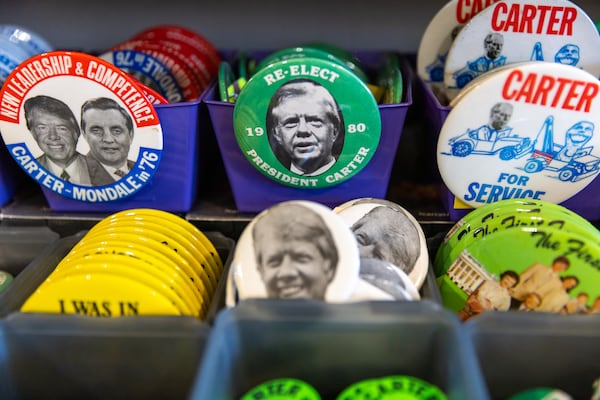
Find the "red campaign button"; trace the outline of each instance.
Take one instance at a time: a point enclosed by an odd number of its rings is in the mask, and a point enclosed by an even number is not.
[[[127,49],[140,51],[149,54],[163,62],[176,78],[178,83],[183,91],[185,100],[190,101],[196,100],[202,92],[202,83],[198,81],[194,73],[188,64],[179,57],[173,49],[155,42],[149,41],[130,40],[117,45],[110,50],[122,50]]]
[[[134,36],[133,39],[167,39],[188,44],[207,56],[209,58],[212,68],[218,71],[218,66],[221,60],[220,56],[212,44],[205,38],[199,34],[189,29],[180,26],[170,25],[161,25],[150,28],[139,33]]]
[[[156,91],[148,86],[145,85],[141,83],[139,83],[139,85],[146,96],[149,102],[153,104],[153,105],[160,104],[168,104],[169,102],[166,98]]]

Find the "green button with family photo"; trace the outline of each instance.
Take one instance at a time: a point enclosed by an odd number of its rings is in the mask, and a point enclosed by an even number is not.
[[[487,310],[505,311],[509,310],[538,311],[568,314],[590,314],[600,294],[600,273],[598,268],[600,264],[600,246],[584,237],[574,233],[549,227],[538,228],[526,227],[516,227],[486,236],[468,245],[451,264],[444,275],[437,279],[444,307],[458,312],[461,319],[466,320]]]
[[[381,137],[381,118],[377,104],[368,86],[346,67],[331,61],[307,57],[296,58],[275,62],[258,71],[248,81],[235,104],[233,120],[235,134],[240,149],[251,164],[266,176],[284,185],[305,189],[314,189],[334,186],[352,178],[366,166],[376,151]]]

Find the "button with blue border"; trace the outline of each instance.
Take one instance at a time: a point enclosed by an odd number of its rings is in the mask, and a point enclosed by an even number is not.
[[[7,79],[0,92],[0,130],[9,152],[21,168],[40,185],[64,197],[85,202],[105,202],[119,200],[131,196],[148,184],[159,167],[163,146],[163,134],[156,111],[135,79],[101,58],[82,53],[57,51],[34,56],[18,66]]]

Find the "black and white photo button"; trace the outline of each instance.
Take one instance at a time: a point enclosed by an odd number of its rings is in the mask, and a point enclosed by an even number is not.
[[[359,280],[359,252],[355,237],[343,219],[326,206],[311,201],[293,200],[277,204],[258,214],[247,226],[241,234],[233,256],[232,265],[232,284],[228,286],[230,303],[233,297],[231,291],[235,290],[239,301],[250,298],[293,299],[311,299],[332,302],[346,302],[355,291]]]
[[[358,244],[361,260],[361,276],[362,272],[363,259],[373,258],[390,263],[409,276],[415,286],[419,289],[422,285],[427,274],[429,259],[425,235],[420,225],[413,215],[396,203],[387,200],[371,198],[362,198],[349,201],[334,208],[333,212],[341,216],[346,222],[355,236]],[[371,265],[369,274],[374,274],[373,269]]]

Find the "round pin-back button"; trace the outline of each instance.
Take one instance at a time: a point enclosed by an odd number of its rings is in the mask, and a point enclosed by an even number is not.
[[[367,83],[368,79],[365,73],[353,63],[349,63],[345,60],[340,58],[335,54],[328,51],[323,47],[318,45],[314,46],[299,46],[281,49],[267,56],[259,62],[256,68],[257,71],[264,68],[270,64],[281,61],[297,58],[306,58],[306,57],[332,61],[347,68],[363,81]]]
[[[341,216],[351,229],[356,238],[361,258],[374,258],[391,263],[408,275],[417,288],[421,287],[425,279],[429,265],[429,259],[425,235],[420,225],[413,215],[396,203],[383,199],[363,198],[349,201],[334,208],[333,212]]]
[[[272,400],[320,400],[321,397],[315,388],[305,381],[293,378],[278,378],[259,384],[244,394],[241,398],[241,400],[253,400],[257,399]]]
[[[475,77],[502,65],[525,61],[548,61],[584,69],[596,77],[600,75],[600,55],[596,50],[600,45],[600,37],[592,20],[579,6],[567,0],[548,1],[544,0],[516,0],[508,2],[500,1],[488,7],[475,16],[462,28],[453,42],[446,59],[444,74],[444,82],[447,88],[447,95],[451,98],[467,83]]]
[[[419,300],[420,296],[417,288],[413,282],[407,274],[396,266],[388,262],[374,258],[361,258],[359,277],[361,281],[351,299],[351,301],[373,300],[381,299],[388,300]]]
[[[163,63],[175,77],[178,84],[182,91],[186,101],[194,101],[199,97],[207,81],[200,81],[192,66],[188,61],[184,59],[178,51],[172,47],[165,44],[146,40],[130,40],[113,47],[111,51],[120,50],[134,50],[146,53],[150,55]]]
[[[576,194],[594,180],[600,170],[600,135],[594,133],[600,121],[599,99],[600,85],[595,77],[579,68],[555,63],[527,62],[492,73],[458,102],[448,115],[440,132],[437,148],[437,162],[444,183],[457,198],[473,207],[509,198],[525,198],[560,203]]]
[[[441,100],[445,102],[444,71],[447,56],[450,49],[451,45],[461,28],[477,14],[495,1],[492,0],[469,2],[462,0],[451,0],[446,3],[435,15],[430,21],[424,32],[419,45],[417,55],[417,72],[419,77],[431,87],[433,91]]]
[[[183,315],[198,315],[198,309],[194,309],[186,300],[188,300],[175,287],[171,282],[166,282],[164,276],[150,265],[139,259],[122,253],[118,254],[89,254],[85,257],[73,258],[61,270],[55,271],[47,278],[46,282],[49,283],[59,281],[72,275],[83,274],[93,275],[97,273],[126,277],[143,283],[151,290],[159,292],[173,303],[180,310]],[[110,291],[110,286],[105,289]]]
[[[209,59],[213,75],[218,70],[218,66],[221,60],[218,52],[211,42],[197,32],[182,26],[170,25],[161,25],[151,27],[135,35],[132,39],[152,39],[150,40],[166,39],[186,44],[192,47]]]
[[[148,183],[158,168],[162,154],[163,140],[160,122],[153,106],[149,102],[134,78],[102,59],[83,53],[58,51],[38,55],[19,65],[7,79],[0,92],[0,129],[10,154],[27,173],[42,186],[61,195],[75,200],[91,202],[106,202],[125,198],[134,194]],[[74,116],[82,116],[81,122]]]
[[[447,246],[447,252],[439,262],[438,270],[445,272],[449,266],[463,250],[476,240],[488,235],[494,235],[500,231],[521,227],[548,228],[567,231],[593,243],[600,245],[600,233],[596,230],[592,231],[583,225],[580,225],[577,220],[569,218],[566,214],[555,215],[547,211],[544,212],[517,212],[502,214],[497,214],[480,224],[475,223],[470,225],[471,230],[466,235],[462,236],[460,241]]]
[[[1,270],[0,271],[0,293],[4,292],[9,286],[10,284],[14,279],[13,275],[5,271]]]
[[[567,393],[559,389],[549,388],[532,388],[534,389],[529,389],[519,392],[508,397],[507,400],[573,400],[573,398]]]
[[[355,56],[349,52],[342,48],[331,43],[325,42],[310,42],[300,47],[306,47],[323,50],[332,55],[336,57],[341,61],[364,81],[366,82],[368,81],[368,77],[361,66],[360,60]]]
[[[342,391],[336,398],[336,400],[356,400],[379,399],[383,400],[404,399],[412,399],[416,400],[421,399],[444,400],[448,397],[435,385],[422,379],[413,376],[405,375],[396,375],[364,380],[351,385]]]
[[[394,53],[390,52],[385,54],[385,62],[383,67],[377,78],[377,83],[384,91],[380,103],[383,104],[397,104],[402,101],[403,91],[403,77],[399,63],[398,56]]]
[[[200,310],[207,305],[205,300],[201,298],[198,292],[187,275],[182,270],[172,258],[166,257],[162,254],[146,246],[142,247],[134,246],[124,246],[113,242],[109,245],[96,242],[91,242],[84,246],[74,247],[62,260],[53,272],[51,276],[56,276],[57,271],[63,267],[65,263],[74,264],[70,267],[77,266],[78,260],[93,258],[103,260],[103,255],[110,255],[115,254],[124,255],[144,261],[141,265],[144,269],[161,278],[164,283],[169,283],[190,305],[193,310]],[[67,273],[71,269],[67,267]]]
[[[342,183],[360,172],[373,156],[379,143],[381,132],[381,118],[377,104],[367,85],[348,69],[334,62],[311,58],[294,58],[273,63],[255,73],[248,81],[239,96],[234,108],[234,129],[239,146],[244,155],[255,168],[269,178],[284,185],[306,189],[329,187]]]
[[[548,226],[571,231],[587,237],[594,242],[600,242],[600,232],[588,221],[563,206],[539,200],[505,199],[477,208],[459,220],[445,236],[436,253],[434,264],[434,269],[437,277],[446,272],[446,268],[453,259],[451,253],[458,254],[469,242],[498,231],[520,226]]]
[[[116,66],[125,72],[133,76],[144,85],[156,90],[170,102],[180,102],[184,100],[183,93],[175,77],[171,72],[161,61],[149,54],[140,51],[132,50],[116,50],[107,52],[99,56],[101,58]]]
[[[147,86],[140,82],[139,85],[144,94],[147,98],[150,103],[154,105],[159,104],[166,104],[169,102],[164,96],[153,89],[151,87]]]
[[[4,37],[0,37],[0,85],[6,80],[11,72],[21,63],[31,56],[28,52],[17,44]]]
[[[359,277],[359,255],[356,240],[344,220],[325,206],[318,203],[307,201],[285,201],[265,210],[252,219],[242,233],[236,247],[231,266],[235,286],[240,300],[251,298],[267,298],[286,299],[303,298],[336,302],[345,302],[355,290]]]
[[[53,51],[54,49],[52,45],[43,37],[29,28],[12,24],[0,24],[0,37],[4,37],[13,43],[17,43],[21,48],[25,49],[30,56],[36,55],[41,53]]]
[[[24,312],[50,313],[61,314],[81,314],[97,317],[112,317],[150,315],[183,315],[182,311],[171,300],[161,293],[149,287],[144,283],[126,276],[97,272],[91,274],[85,273],[74,273],[52,282],[43,282],[24,303],[19,311]]]
[[[600,257],[600,245],[591,242],[585,237],[566,231],[549,228],[516,227],[511,229],[494,233],[473,242],[464,249],[448,268],[445,274],[437,279],[444,306],[459,313],[463,321],[487,310],[507,311],[511,309],[529,311],[538,311],[560,313],[586,313],[595,298],[600,295],[600,273],[597,267]]]

